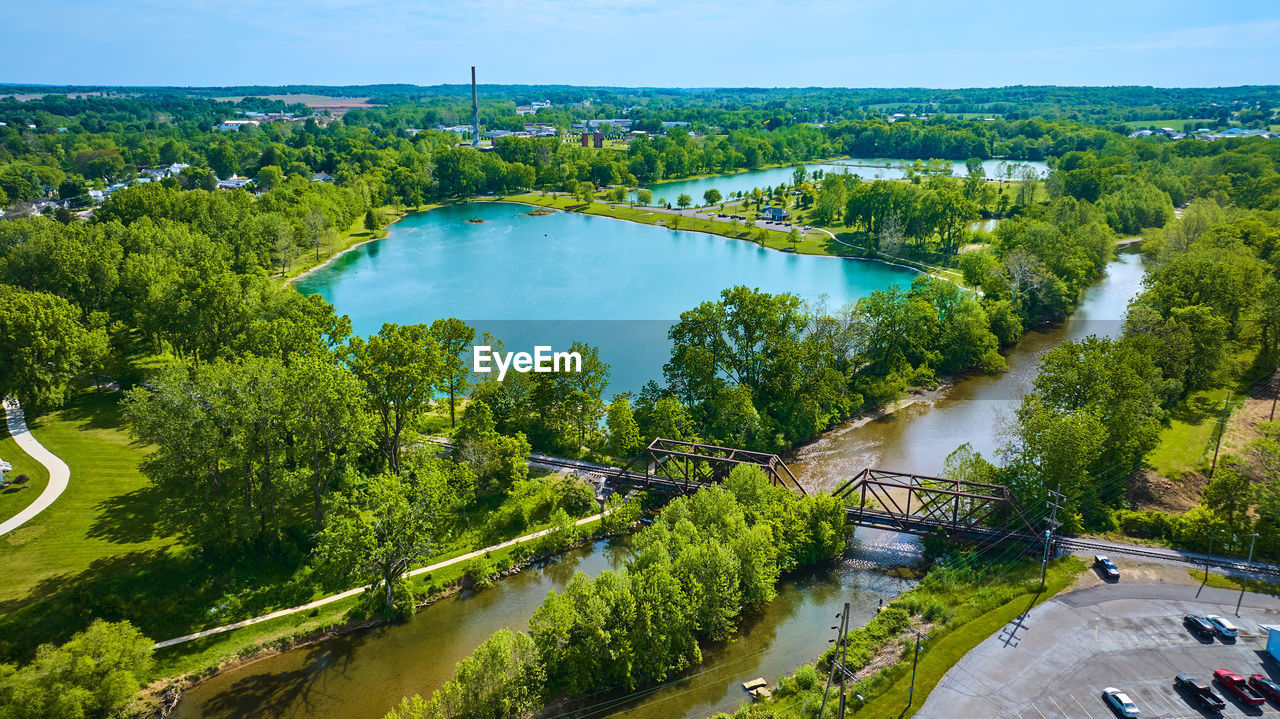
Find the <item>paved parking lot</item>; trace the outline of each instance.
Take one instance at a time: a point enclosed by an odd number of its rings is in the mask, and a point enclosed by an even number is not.
[[[1227,710],[1220,715],[1203,712],[1190,704],[1173,686],[1174,675],[1186,673],[1212,685],[1212,671],[1223,667],[1244,676],[1258,672],[1280,681],[1280,665],[1265,654],[1265,636],[1258,624],[1280,624],[1280,598],[1247,593],[1238,619],[1233,616],[1239,592],[1173,584],[1127,584],[1122,581],[1072,592],[1042,604],[975,648],[947,673],[916,716],[920,719],[987,718],[998,719],[1099,719],[1116,716],[1102,698],[1102,689],[1112,685],[1125,691],[1136,702],[1143,717],[1198,719],[1205,716],[1280,716],[1278,706],[1245,707],[1226,694]],[[1242,631],[1235,643],[1201,640],[1186,630],[1180,621],[1186,613],[1217,613],[1232,620]]]

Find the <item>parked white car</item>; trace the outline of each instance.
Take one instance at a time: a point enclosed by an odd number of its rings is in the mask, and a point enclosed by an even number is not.
[[[1103,693],[1106,700],[1122,717],[1135,718],[1140,716],[1139,710],[1135,703],[1124,692],[1117,688],[1111,687],[1107,687]]]

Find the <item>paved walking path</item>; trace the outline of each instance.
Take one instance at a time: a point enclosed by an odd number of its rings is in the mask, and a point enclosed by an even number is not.
[[[52,504],[67,489],[70,473],[67,464],[43,447],[30,432],[25,422],[25,415],[17,400],[9,399],[3,402],[8,431],[20,448],[39,463],[45,467],[48,472],[48,483],[41,495],[32,503],[14,516],[0,524],[0,536],[12,531],[36,516]]]
[[[362,593],[373,585],[365,585],[313,601],[306,604],[276,611],[268,614],[158,642],[153,646],[158,649],[179,644],[196,639],[226,632],[327,605]],[[499,550],[539,538],[551,532],[555,528],[549,528],[477,550],[408,572],[406,576],[414,576],[439,570],[455,564],[473,559],[495,550]],[[591,523],[603,517],[603,513],[577,520],[575,526]]]

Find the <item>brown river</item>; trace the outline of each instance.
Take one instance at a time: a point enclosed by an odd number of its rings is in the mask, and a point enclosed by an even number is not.
[[[404,622],[359,632],[267,658],[213,678],[187,692],[174,715],[178,719],[237,719],[245,717],[279,717],[283,719],[379,719],[406,694],[428,694],[450,678],[455,664],[498,628],[522,629],[548,591],[565,585],[576,570],[592,574],[621,567],[629,556],[625,542],[602,542],[570,552],[547,565],[507,578],[486,591],[468,592],[438,602]],[[661,687],[624,696],[598,696],[553,716],[692,719],[732,710],[747,698],[740,683],[760,676],[770,681],[819,656],[832,634],[833,617],[847,600],[857,626],[873,617],[879,604],[908,589],[912,582],[894,577],[885,570],[914,565],[919,559],[914,537],[860,528],[844,559],[833,566],[785,579],[774,602],[746,618],[736,640],[706,647],[703,664]],[[1000,444],[1003,426],[1034,378],[1040,354],[1063,342],[1092,334],[1117,336],[1126,304],[1140,289],[1144,269],[1139,254],[1118,255],[1103,279],[1088,291],[1076,313],[1060,326],[1029,332],[1008,355],[1009,372],[996,376],[966,377],[938,391],[913,398],[909,405],[878,418],[846,423],[800,450],[787,463],[806,486],[832,488],[867,466],[926,474],[940,474],[947,455],[966,441],[989,458]]]

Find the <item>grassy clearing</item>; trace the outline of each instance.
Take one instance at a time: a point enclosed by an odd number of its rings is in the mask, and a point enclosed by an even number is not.
[[[1229,391],[1226,387],[1210,390],[1203,390],[1192,394],[1172,409],[1168,425],[1161,432],[1159,445],[1147,456],[1147,462],[1161,475],[1175,477],[1185,472],[1207,466],[1212,456],[1224,402]]]
[[[1280,584],[1253,579],[1245,580],[1210,572],[1207,581],[1203,569],[1186,569],[1188,575],[1194,580],[1204,582],[1208,587],[1220,588],[1238,591],[1243,588],[1247,591],[1255,593],[1280,596]]]
[[[500,198],[508,201],[625,220],[651,225],[660,225],[674,229],[701,232],[754,242],[753,232],[743,224],[735,231],[731,223],[658,211],[643,207],[630,207],[623,205],[614,205],[598,201],[586,206],[575,198],[539,193],[527,193]],[[787,238],[788,233],[760,227],[767,232],[763,247],[781,251],[794,251],[800,254],[835,256],[851,256],[857,252],[839,244],[823,233],[815,231],[805,232],[794,248]]]
[[[25,486],[10,486],[0,491],[0,521],[7,520],[32,503],[44,490],[48,482],[48,474],[44,467],[24,453],[8,434],[7,425],[0,421],[0,459],[10,463],[13,469],[7,476],[10,481],[23,473],[30,478]]]
[[[990,567],[952,579],[936,570],[917,587],[890,605],[906,608],[916,617],[914,623],[934,622],[919,657],[912,709],[906,709],[914,645],[909,633],[890,643],[888,649],[900,653],[897,662],[857,684],[848,694],[867,697],[864,705],[856,709],[856,716],[871,719],[906,719],[918,710],[944,675],[969,651],[1021,615],[1070,586],[1085,567],[1077,558],[1067,558],[1050,565],[1044,592],[1039,589],[1039,561],[1025,560]],[[736,719],[751,717],[806,717],[815,714],[822,697],[822,683],[803,690],[792,676],[780,681],[773,700],[743,707],[734,715]]]
[[[37,418],[27,418],[34,435],[49,451],[65,460],[71,470],[70,486],[58,501],[18,530],[0,538],[0,575],[9,578],[0,588],[0,614],[7,614],[40,593],[41,586],[52,591],[61,581],[126,556],[161,549],[173,544],[175,539],[155,531],[158,512],[137,465],[146,453],[122,431],[116,396],[92,391],[80,394],[62,410]]]
[[[1258,348],[1231,351],[1225,359],[1221,374],[1226,380],[1221,387],[1194,392],[1172,408],[1158,445],[1147,457],[1145,462],[1162,475],[1176,478],[1189,471],[1207,469],[1211,463],[1223,416],[1224,401],[1231,398],[1231,413],[1239,408],[1241,399],[1255,391],[1255,384],[1271,373],[1270,367],[1257,367]],[[1228,442],[1223,442],[1222,453],[1231,451]]]

